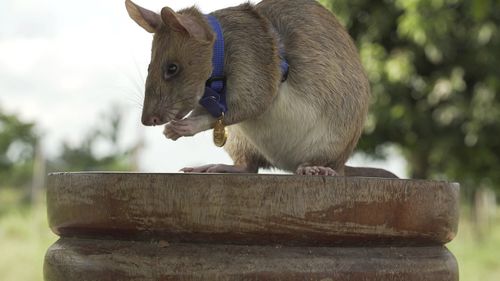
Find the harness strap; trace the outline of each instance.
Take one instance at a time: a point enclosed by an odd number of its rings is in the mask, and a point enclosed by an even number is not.
[[[218,118],[228,111],[226,100],[226,91],[225,87],[226,81],[224,74],[224,39],[221,26],[216,18],[211,15],[207,15],[207,18],[212,28],[216,34],[216,40],[214,44],[212,62],[213,68],[211,76],[207,81],[204,94],[199,102],[211,115]]]
[[[222,29],[217,19],[211,15],[206,15],[207,19],[216,34],[216,40],[214,44],[212,61],[213,69],[211,76],[207,81],[204,94],[199,102],[213,117],[218,118],[222,117],[228,110],[228,107],[226,101],[226,78],[224,75],[224,39]],[[285,51],[282,46],[280,49],[280,57],[281,59],[280,66],[282,73],[282,82],[286,81],[289,70],[289,65],[285,57]]]

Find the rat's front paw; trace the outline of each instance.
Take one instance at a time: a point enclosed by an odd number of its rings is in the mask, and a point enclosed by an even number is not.
[[[198,133],[210,128],[210,123],[204,121],[203,117],[195,117],[191,118],[189,117],[182,120],[174,120],[165,125],[164,134],[168,139],[176,140],[182,137],[186,137],[193,136]]]
[[[174,120],[165,125],[164,134],[167,138],[175,141],[181,137],[185,137],[192,136],[197,133],[195,125],[195,122],[190,121],[189,119],[184,119],[186,120]]]
[[[168,138],[166,139],[176,140],[180,138],[181,136],[180,134],[176,132],[175,127],[175,126],[170,123],[167,123],[164,128],[163,134]]]

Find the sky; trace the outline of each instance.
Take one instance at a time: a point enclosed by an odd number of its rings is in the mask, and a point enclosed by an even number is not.
[[[48,156],[56,155],[63,140],[76,144],[117,104],[125,113],[120,145],[126,147],[143,140],[144,146],[139,161],[140,170],[150,172],[175,172],[184,167],[212,163],[232,164],[225,151],[212,145],[211,132],[205,132],[190,138],[183,138],[175,142],[165,138],[162,133],[163,127],[142,127],[140,119],[145,79],[149,62],[152,37],[128,17],[123,0],[102,1],[98,0],[74,1],[52,0],[1,0],[0,5],[0,107],[8,112],[20,115],[23,120],[36,122],[38,131],[43,135],[42,146]],[[248,1],[232,0],[213,1],[147,0],[136,0],[137,4],[157,12],[165,5],[175,10],[194,5],[206,13],[219,9],[236,5]],[[400,176],[405,176],[405,162],[393,152],[388,162],[374,162],[357,155],[350,163],[354,165],[367,165],[375,167],[385,167]]]

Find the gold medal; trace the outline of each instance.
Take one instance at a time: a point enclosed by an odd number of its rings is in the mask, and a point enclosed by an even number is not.
[[[228,133],[223,121],[224,115],[222,115],[216,122],[214,126],[213,133],[213,140],[215,145],[219,147],[223,147],[224,146],[226,142],[228,137]]]

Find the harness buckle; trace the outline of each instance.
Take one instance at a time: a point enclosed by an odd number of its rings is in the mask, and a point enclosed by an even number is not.
[[[219,93],[221,93],[225,90],[226,84],[226,77],[222,76],[213,76],[215,77],[210,77],[206,82],[206,87],[208,87],[214,90]],[[215,85],[213,84],[216,83]]]

